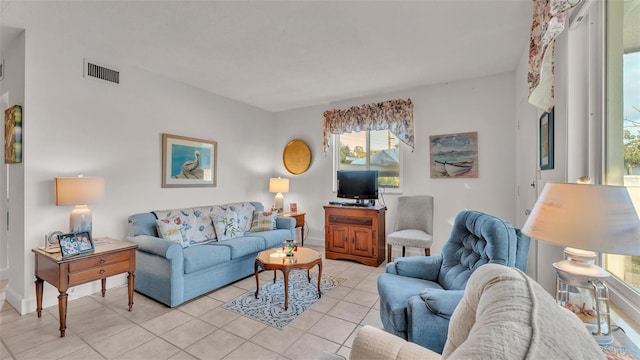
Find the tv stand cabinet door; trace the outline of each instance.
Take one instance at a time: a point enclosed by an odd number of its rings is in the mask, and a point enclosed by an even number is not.
[[[326,239],[326,248],[331,249],[332,252],[347,254],[349,254],[349,227],[344,225],[329,225],[328,230],[329,234]]]

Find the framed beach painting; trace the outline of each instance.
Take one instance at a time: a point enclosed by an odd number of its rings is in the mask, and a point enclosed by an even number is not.
[[[554,169],[554,108],[550,112],[546,112],[540,116],[539,132],[540,134],[539,147],[539,153],[540,169],[545,170]]]
[[[216,187],[216,168],[217,142],[215,141],[193,138],[162,133],[162,188],[179,187]]]
[[[478,148],[478,132],[468,132],[466,133],[460,133],[440,135],[435,135],[430,137],[430,160],[431,178],[477,178],[479,173]]]

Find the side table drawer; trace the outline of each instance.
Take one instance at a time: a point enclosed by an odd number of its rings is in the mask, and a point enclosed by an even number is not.
[[[69,265],[69,272],[76,272],[106,265],[119,262],[128,262],[130,257],[129,251],[124,251],[126,252],[121,252],[109,254],[105,254],[78,261],[72,262]]]
[[[128,271],[129,267],[129,261],[123,261],[125,262],[114,263],[102,266],[99,266],[80,271],[74,272],[69,272],[69,285],[72,286],[75,284],[81,284],[85,282],[101,279]]]

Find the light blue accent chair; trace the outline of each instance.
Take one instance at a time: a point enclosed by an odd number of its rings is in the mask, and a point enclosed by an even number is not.
[[[379,275],[377,283],[380,300],[380,315],[385,331],[442,354],[447,337],[449,321],[454,310],[462,298],[467,281],[472,273],[482,265],[492,263],[515,267],[525,271],[527,264],[530,239],[522,234],[509,223],[496,217],[476,211],[462,211],[456,216],[449,239],[444,245],[440,256],[420,256],[402,257],[387,265],[385,273]]]

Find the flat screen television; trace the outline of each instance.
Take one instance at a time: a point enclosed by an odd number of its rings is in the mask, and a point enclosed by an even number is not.
[[[342,170],[337,172],[337,198],[356,199],[359,203],[362,200],[373,200],[378,199],[378,170]]]

